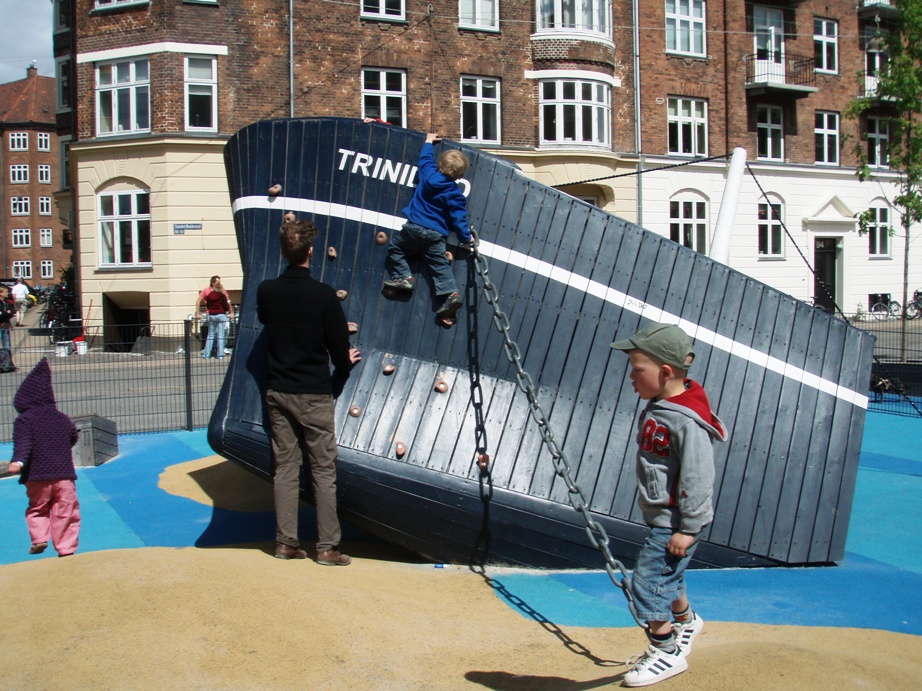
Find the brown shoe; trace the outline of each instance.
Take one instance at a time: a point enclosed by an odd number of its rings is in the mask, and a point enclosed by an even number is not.
[[[303,559],[307,558],[307,553],[303,550],[299,548],[290,546],[281,542],[277,542],[275,557],[281,559],[287,560],[292,559]]]
[[[39,554],[45,551],[48,545],[46,541],[32,544],[29,550],[29,554]]]
[[[331,549],[318,554],[317,559],[317,563],[323,565],[340,565],[344,566],[350,564],[352,560],[350,556],[343,554],[336,550]]]

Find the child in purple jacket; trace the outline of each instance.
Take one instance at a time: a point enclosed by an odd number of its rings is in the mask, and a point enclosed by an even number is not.
[[[26,520],[32,543],[29,554],[37,554],[46,550],[50,538],[60,557],[69,556],[77,550],[80,524],[80,511],[75,486],[76,476],[71,448],[78,442],[79,432],[69,417],[57,409],[52,386],[51,373],[47,359],[43,358],[22,382],[14,398],[14,406],[20,414],[14,422],[13,439],[13,456],[9,466],[10,474],[20,473],[20,483],[25,484],[29,503],[26,513]]]

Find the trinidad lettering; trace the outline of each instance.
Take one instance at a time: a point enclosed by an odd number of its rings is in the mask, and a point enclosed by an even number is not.
[[[341,148],[337,150],[340,155],[339,167],[340,171],[346,170],[351,157],[352,159],[350,174],[360,173],[364,176],[382,180],[409,187],[415,188],[417,166],[402,162],[381,158],[376,158],[368,154]],[[470,189],[470,182],[462,178],[456,182],[461,186],[464,195],[468,196]]]

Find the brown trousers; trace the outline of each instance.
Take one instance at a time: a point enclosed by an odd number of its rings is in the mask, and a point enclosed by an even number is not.
[[[336,468],[337,450],[334,421],[334,402],[331,395],[323,395],[283,393],[269,389],[266,398],[271,426],[272,446],[275,462],[274,494],[277,525],[277,541],[293,547],[299,547],[298,530],[299,490],[300,473],[303,462],[302,443],[307,456],[316,509],[318,536],[316,547],[318,553],[338,547],[341,537],[341,530],[337,514],[336,485]]]

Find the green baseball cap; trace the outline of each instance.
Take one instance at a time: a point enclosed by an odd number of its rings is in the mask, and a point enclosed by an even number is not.
[[[627,351],[637,349],[671,366],[685,370],[694,358],[694,352],[688,335],[678,326],[653,322],[646,326],[633,336],[627,339],[613,342],[610,347],[617,350]]]

